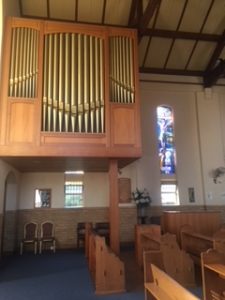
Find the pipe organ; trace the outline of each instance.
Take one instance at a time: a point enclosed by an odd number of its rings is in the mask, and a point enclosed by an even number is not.
[[[103,67],[103,39],[89,35],[77,33],[56,33],[52,34],[45,34],[44,39],[43,86],[42,109],[42,131],[67,132],[104,133],[104,107],[105,103],[104,94]]]
[[[14,145],[19,153],[34,155],[75,155],[118,157],[140,157],[141,152],[139,114],[137,50],[137,39],[135,30],[130,29],[67,23],[52,22],[40,20],[13,18],[8,18],[5,26],[1,99],[1,106],[0,155],[4,155],[4,150],[9,156],[12,151],[10,146]],[[87,145],[93,150],[86,153]],[[55,151],[55,145],[60,145],[59,150]],[[63,151],[67,147],[67,154]]]

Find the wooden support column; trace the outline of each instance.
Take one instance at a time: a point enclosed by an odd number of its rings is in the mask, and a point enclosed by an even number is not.
[[[110,246],[114,253],[118,255],[120,251],[119,229],[119,205],[118,174],[118,161],[115,159],[111,159],[109,163],[109,195],[110,199],[109,208],[110,233]]]

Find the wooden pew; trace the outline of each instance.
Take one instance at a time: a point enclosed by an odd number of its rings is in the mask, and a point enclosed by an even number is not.
[[[152,224],[148,225],[147,224],[143,225],[136,225],[135,230],[135,254],[138,265],[141,267],[143,266],[143,250],[146,249],[159,250],[160,245],[161,231],[161,227],[160,225]]]
[[[179,299],[186,300],[199,300],[199,298],[198,298],[187,290],[181,285],[173,279],[170,276],[153,264],[151,266],[153,278],[153,282],[146,282],[144,283],[145,291],[145,300],[150,299],[148,298],[147,297],[149,293],[151,299],[164,300],[175,300]]]
[[[172,233],[176,234],[178,242],[180,243],[180,230],[183,225],[188,225],[192,226],[195,232],[205,235],[211,236],[220,228],[221,224],[221,220],[222,216],[221,211],[215,211],[207,210],[209,211],[203,210],[205,211],[164,211],[162,217],[163,231]]]
[[[195,233],[191,225],[185,225],[181,227],[180,234],[181,244],[181,248],[188,253],[189,253],[193,260],[196,264],[200,265],[201,261],[200,259],[201,253],[213,248],[217,249],[221,248],[221,251],[223,251],[222,248],[225,249],[225,230],[222,228],[220,229],[211,236],[204,235],[196,232]]]
[[[176,236],[172,234],[167,233],[167,234],[161,236],[160,250],[152,250],[144,251],[143,255],[144,269],[144,274],[145,282],[153,281],[153,277],[151,271],[150,265],[153,264],[166,272],[170,276],[181,284],[186,287],[191,287],[196,286],[195,279],[195,275],[194,264],[192,260],[189,255],[185,251],[181,250],[176,240]]]
[[[118,293],[125,292],[125,274],[124,263],[112,252],[110,248],[106,245],[105,238],[99,236],[94,232],[89,231],[89,241],[88,262],[89,270],[93,279],[95,286],[95,294],[105,294]]]
[[[202,252],[201,255],[201,262],[202,276],[203,292],[204,300],[212,299],[213,300],[225,300],[225,254],[220,253],[214,249],[210,249],[206,252]]]

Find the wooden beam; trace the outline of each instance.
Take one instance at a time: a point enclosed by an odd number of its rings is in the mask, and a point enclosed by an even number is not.
[[[101,24],[104,25],[105,21],[105,16],[106,4],[106,0],[104,0],[103,7],[102,15],[102,19]]]
[[[204,87],[210,87],[214,85],[217,81],[220,78],[225,77],[225,60],[221,59],[219,61],[218,59],[218,64],[211,70],[207,71],[204,75],[203,79],[204,83]]]
[[[217,60],[218,60],[221,53],[222,52],[225,45],[225,29],[223,33],[220,37],[218,41],[218,44],[214,51],[214,53],[213,53],[208,65],[206,69],[206,72],[210,71],[215,65]]]
[[[147,27],[150,21],[154,14],[161,2],[161,0],[149,0],[148,4],[145,10],[143,15],[142,16],[138,25],[140,35],[142,35],[142,33]]]
[[[19,6],[20,16],[23,17],[23,9],[22,0],[19,0]]]
[[[139,70],[140,73],[147,73],[158,74],[171,75],[188,76],[194,76],[201,77],[204,75],[204,71],[196,70],[198,71],[192,70],[194,71],[190,70],[170,69],[164,69],[158,68],[144,67],[140,67]]]
[[[136,26],[137,19],[136,18],[137,6],[139,1],[137,0],[132,0],[130,11],[128,25],[128,27],[131,27]]]
[[[167,38],[176,39],[195,40],[213,42],[219,42],[221,39],[221,35],[214,34],[198,33],[193,32],[175,31],[167,30],[155,29],[147,28],[142,32],[143,36],[156,37]]]
[[[109,210],[110,232],[110,246],[113,252],[117,254],[118,255],[120,251],[119,229],[119,198],[118,177],[118,161],[115,159],[111,159],[109,162],[109,193],[110,199]]]

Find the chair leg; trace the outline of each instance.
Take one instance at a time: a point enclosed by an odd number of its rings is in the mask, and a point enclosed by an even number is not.
[[[56,250],[56,241],[54,239],[53,244],[53,251],[55,254]]]
[[[42,252],[42,241],[40,241],[39,244],[39,254],[43,253]]]
[[[34,242],[34,253],[36,256],[37,252],[37,242]]]
[[[24,254],[23,253],[23,242],[21,242],[20,245],[20,255]]]

